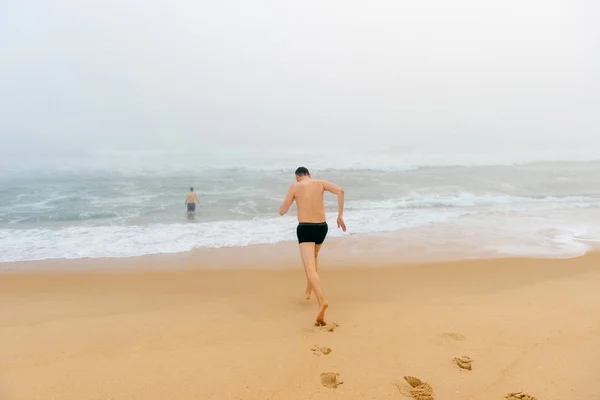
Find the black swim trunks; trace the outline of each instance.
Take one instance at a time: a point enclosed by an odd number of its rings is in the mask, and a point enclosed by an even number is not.
[[[328,232],[328,226],[326,222],[318,223],[312,223],[300,222],[297,228],[297,235],[299,243],[310,242],[314,242],[315,244],[320,245],[323,243]]]
[[[194,203],[187,203],[187,211],[190,212],[195,212],[195,208],[196,204]]]

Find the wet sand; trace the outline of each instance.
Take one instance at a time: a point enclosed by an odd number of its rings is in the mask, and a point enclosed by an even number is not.
[[[43,262],[11,265],[28,273],[5,273],[0,275],[0,400],[211,399],[402,399],[411,389],[402,377],[415,376],[430,385],[436,399],[502,400],[507,393],[523,391],[541,400],[598,399],[600,395],[597,373],[600,368],[600,254],[590,254],[579,258],[559,260],[529,259],[491,259],[413,264],[401,263],[387,255],[369,263],[366,258],[354,257],[352,263],[342,263],[334,251],[324,256],[320,272],[329,305],[326,328],[312,326],[318,309],[315,300],[304,300],[305,278],[293,245],[273,245],[240,250],[231,249],[142,258]],[[470,357],[472,370],[460,368],[454,358]]]

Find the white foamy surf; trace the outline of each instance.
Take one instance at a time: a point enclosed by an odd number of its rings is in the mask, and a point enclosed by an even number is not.
[[[350,235],[395,232],[405,241],[422,241],[431,246],[443,246],[446,239],[462,240],[464,244],[502,255],[522,255],[564,257],[580,255],[594,247],[600,235],[594,223],[600,216],[600,178],[598,161],[540,162],[541,156],[529,163],[515,157],[499,160],[481,155],[469,158],[428,156],[389,153],[367,154],[363,158],[338,156],[321,158],[316,155],[289,154],[270,157],[245,154],[207,156],[201,165],[191,162],[183,163],[174,155],[142,154],[139,160],[131,161],[131,155],[122,156],[96,155],[87,160],[46,160],[40,164],[15,164],[0,173],[0,262],[58,258],[123,257],[188,251],[196,248],[240,246],[295,240],[295,221],[293,216],[277,217],[277,210],[287,187],[293,180],[293,169],[304,159],[316,178],[323,177],[345,186],[347,195],[346,218]],[[186,222],[183,201],[187,187],[196,186],[203,204],[194,223]],[[331,216],[335,215],[335,198],[327,197],[327,207]],[[331,219],[330,237],[342,236]]]

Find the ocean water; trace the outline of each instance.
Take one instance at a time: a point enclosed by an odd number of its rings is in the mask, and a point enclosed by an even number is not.
[[[580,255],[600,244],[600,156],[576,154],[558,156],[554,153],[422,154],[406,148],[355,152],[324,151],[320,153],[239,151],[166,153],[162,152],[107,152],[59,157],[5,158],[0,162],[0,262],[63,258],[120,257],[189,251],[196,248],[239,246],[295,240],[295,207],[286,217],[279,217],[277,212],[287,188],[294,181],[293,170],[300,165],[308,166],[315,178],[329,179],[345,188],[347,234],[335,229],[336,201],[334,196],[326,196],[331,237],[392,232],[407,240],[431,240],[430,246],[441,246],[446,238],[464,241],[464,245],[500,255],[519,255],[568,257]],[[190,185],[196,188],[202,204],[194,221],[187,221],[184,199]],[[433,228],[437,233],[435,238],[422,236]]]

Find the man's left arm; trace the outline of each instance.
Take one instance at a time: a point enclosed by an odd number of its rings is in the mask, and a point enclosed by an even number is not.
[[[293,185],[291,185],[281,206],[279,212],[280,216],[282,216],[286,214],[291,206],[295,198],[294,194]]]

